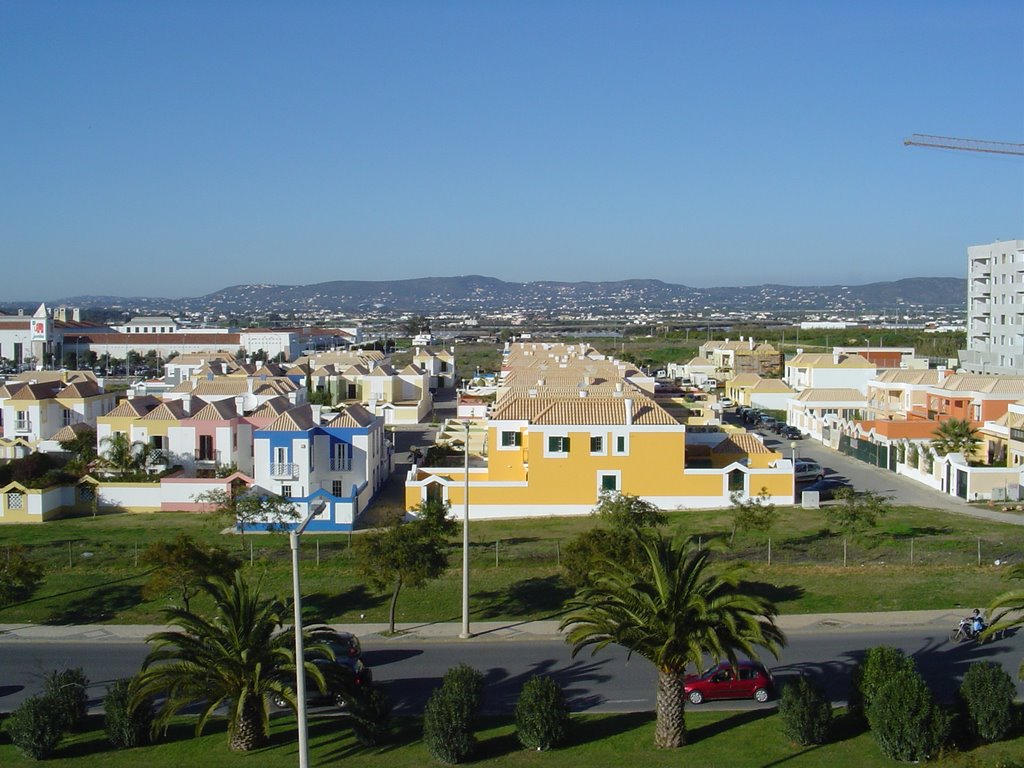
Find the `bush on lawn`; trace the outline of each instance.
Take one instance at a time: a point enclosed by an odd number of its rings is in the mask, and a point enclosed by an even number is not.
[[[948,740],[952,717],[935,702],[933,695],[916,669],[912,667],[899,669],[886,681],[874,688],[866,710],[871,731],[883,754],[895,760],[918,761],[935,758]]]
[[[973,737],[983,742],[993,742],[1006,738],[1013,729],[1015,716],[1014,701],[1016,693],[1016,687],[1012,679],[998,664],[990,662],[975,662],[968,668],[958,692],[958,699],[969,729]]]
[[[901,650],[887,646],[877,646],[867,650],[864,658],[854,671],[852,677],[848,708],[849,713],[866,724],[869,719],[868,711],[880,688],[898,672],[906,670],[917,670],[913,660],[906,657]]]
[[[467,760],[472,754],[477,744],[472,727],[465,719],[465,705],[456,694],[442,686],[433,692],[426,704],[423,717],[423,737],[429,752],[434,758],[443,763],[454,764]]]
[[[108,689],[103,701],[105,731],[110,742],[116,749],[127,749],[147,743],[155,714],[152,702],[148,700],[137,706],[132,706],[131,677],[115,681]]]
[[[549,676],[542,675],[532,677],[524,684],[515,708],[515,716],[517,735],[521,744],[527,749],[547,750],[557,746],[565,739],[569,724],[569,712],[563,691],[557,683]]]
[[[25,700],[11,713],[5,724],[5,729],[17,749],[29,759],[42,760],[53,754],[63,737],[65,728],[64,714],[55,709],[52,702],[43,696],[35,696]]]
[[[424,740],[431,755],[442,763],[453,764],[464,761],[472,755],[476,745],[474,730],[478,714],[483,681],[483,676],[479,671],[465,664],[461,664],[448,670],[443,679],[441,687],[435,691],[427,701],[423,718]]]
[[[823,744],[827,742],[832,724],[832,706],[821,687],[802,675],[796,681],[786,684],[782,691],[779,708],[784,736],[802,745]]]
[[[390,697],[382,688],[373,685],[357,689],[349,701],[354,736],[362,746],[376,746],[386,742],[390,731],[392,704]]]
[[[43,684],[43,696],[63,719],[64,729],[72,731],[77,730],[84,721],[88,713],[88,692],[89,681],[81,667],[49,672],[44,675]]]
[[[463,719],[471,726],[476,726],[480,705],[480,700],[483,688],[483,674],[468,664],[463,663],[449,669],[445,674],[442,680],[442,686],[455,696],[456,700],[463,706]]]

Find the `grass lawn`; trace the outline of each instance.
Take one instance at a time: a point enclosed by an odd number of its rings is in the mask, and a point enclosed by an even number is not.
[[[822,511],[784,507],[771,534],[772,561],[768,564],[768,540],[763,534],[738,535],[734,546],[721,556],[745,561],[755,588],[775,600],[783,614],[835,611],[938,609],[987,604],[994,595],[1008,588],[1004,568],[993,565],[995,559],[1017,561],[1024,548],[1024,527],[993,523],[928,509],[896,507],[875,529],[846,541],[846,566],[843,536],[829,532]],[[147,571],[142,554],[150,543],[182,533],[234,550],[255,574],[263,577],[267,594],[290,595],[290,555],[285,535],[224,535],[216,520],[198,514],[160,513],[76,518],[39,525],[0,525],[0,558],[8,546],[24,545],[45,570],[45,580],[31,597],[0,609],[0,623],[158,623],[170,596],[147,601],[142,590]],[[557,613],[573,591],[564,579],[559,557],[571,537],[596,524],[586,517],[474,522],[471,526],[472,612],[475,620],[519,620],[549,617]],[[385,622],[388,597],[367,587],[357,574],[352,543],[358,534],[306,534],[302,545],[304,602],[310,618],[338,623]],[[399,602],[399,622],[457,621],[461,614],[460,533],[452,543],[452,566],[443,577],[418,590],[404,589]],[[728,536],[731,528],[730,510],[669,512],[669,528],[707,538]]]
[[[870,733],[851,730],[845,717],[837,718],[833,744],[802,748],[783,737],[779,716],[770,712],[688,712],[689,744],[678,750],[656,750],[653,745],[654,715],[649,713],[576,716],[568,745],[549,752],[523,751],[516,738],[513,723],[506,719],[488,719],[478,732],[479,748],[473,766],[542,766],[546,768],[603,768],[616,765],[667,766],[690,764],[761,768],[783,764],[805,768],[820,766],[890,766],[895,764],[881,755]],[[193,739],[194,725],[183,721],[174,726],[161,743],[126,751],[110,751],[99,716],[90,718],[90,730],[68,738],[46,764],[56,767],[103,764],[107,768],[143,766],[154,768],[208,765],[256,768],[295,764],[297,757],[294,718],[275,719],[271,745],[254,753],[240,754],[229,752],[223,722],[212,722],[205,735]],[[362,748],[355,742],[344,719],[334,718],[311,719],[311,765],[343,764],[354,768],[386,765],[391,768],[437,765],[420,739],[421,721],[412,718],[398,720],[393,744],[377,748]],[[936,764],[957,768],[1007,763],[1024,755],[1024,736],[961,753],[951,752]],[[22,757],[5,734],[0,737],[0,765],[14,767],[40,764]]]

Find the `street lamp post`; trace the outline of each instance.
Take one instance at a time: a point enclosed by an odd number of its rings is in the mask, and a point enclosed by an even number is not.
[[[298,526],[290,532],[290,542],[292,557],[293,599],[294,618],[293,623],[295,655],[298,741],[299,764],[300,768],[309,768],[308,728],[306,706],[306,686],[304,664],[304,644],[302,627],[299,558],[300,537],[313,518],[322,512],[326,506],[326,501],[321,498],[315,506],[311,504],[308,513]]]
[[[463,533],[462,596],[462,630],[459,638],[466,639],[471,638],[469,619],[469,450],[470,422],[467,418],[464,423],[465,431],[464,460],[464,500]]]

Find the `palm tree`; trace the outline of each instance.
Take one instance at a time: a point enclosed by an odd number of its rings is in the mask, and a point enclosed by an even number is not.
[[[968,460],[972,456],[981,441],[976,430],[967,419],[949,419],[942,422],[933,433],[932,446],[939,455],[946,455],[950,453],[962,453]]]
[[[1002,633],[1014,627],[1024,625],[1024,588],[1019,588],[1002,593],[996,597],[988,609],[990,624],[985,633],[985,637],[990,637],[997,633]],[[1019,564],[1012,567],[1007,574],[1008,578],[1020,580],[1024,579],[1024,564]],[[1018,678],[1024,681],[1024,661],[1022,661],[1018,671]]]
[[[157,694],[167,696],[154,724],[166,728],[171,718],[184,707],[200,701],[202,708],[195,732],[199,735],[212,714],[221,706],[227,706],[229,745],[232,750],[249,751],[266,743],[269,733],[268,699],[275,695],[294,706],[294,636],[292,630],[278,631],[288,610],[279,600],[264,601],[260,595],[261,582],[251,589],[239,570],[232,580],[212,579],[204,586],[216,605],[216,617],[208,619],[183,608],[164,609],[167,624],[179,627],[180,631],[167,630],[150,635],[147,640],[155,645],[146,658],[136,684],[135,701],[142,701]],[[307,675],[322,691],[326,687],[322,673],[310,659],[316,655],[333,656],[324,646],[311,645],[304,666]]]
[[[131,441],[127,435],[123,433],[116,432],[101,439],[100,444],[103,449],[101,459],[104,466],[111,469],[121,476],[127,474],[140,467],[140,457],[144,455],[145,443],[141,441]]]
[[[567,639],[572,645],[572,656],[588,645],[595,652],[613,642],[652,661],[658,671],[656,742],[657,747],[678,747],[686,743],[684,677],[688,664],[700,667],[706,654],[717,663],[724,658],[734,661],[738,651],[757,659],[756,645],[776,655],[786,638],[775,624],[776,608],[770,600],[745,593],[739,586],[739,569],[735,566],[714,567],[708,546],[698,547],[692,538],[668,541],[656,534],[637,532],[642,548],[640,567],[605,559],[593,584],[582,588],[569,603],[569,613],[562,620],[560,629],[568,630]]]

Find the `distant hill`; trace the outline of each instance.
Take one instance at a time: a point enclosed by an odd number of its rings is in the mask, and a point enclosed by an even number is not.
[[[965,278],[914,278],[857,285],[799,286],[768,284],[753,286],[700,288],[654,280],[631,280],[600,282],[566,282],[544,281],[516,283],[478,275],[373,281],[340,280],[304,285],[251,284],[231,286],[203,296],[177,299],[100,296],[71,296],[52,303],[84,307],[129,308],[134,312],[167,312],[200,311],[233,315],[300,310],[359,313],[400,312],[430,315],[443,312],[466,313],[489,313],[521,310],[567,313],[641,311],[707,312],[712,311],[812,311],[853,312],[892,311],[899,308],[964,310],[967,290]]]

